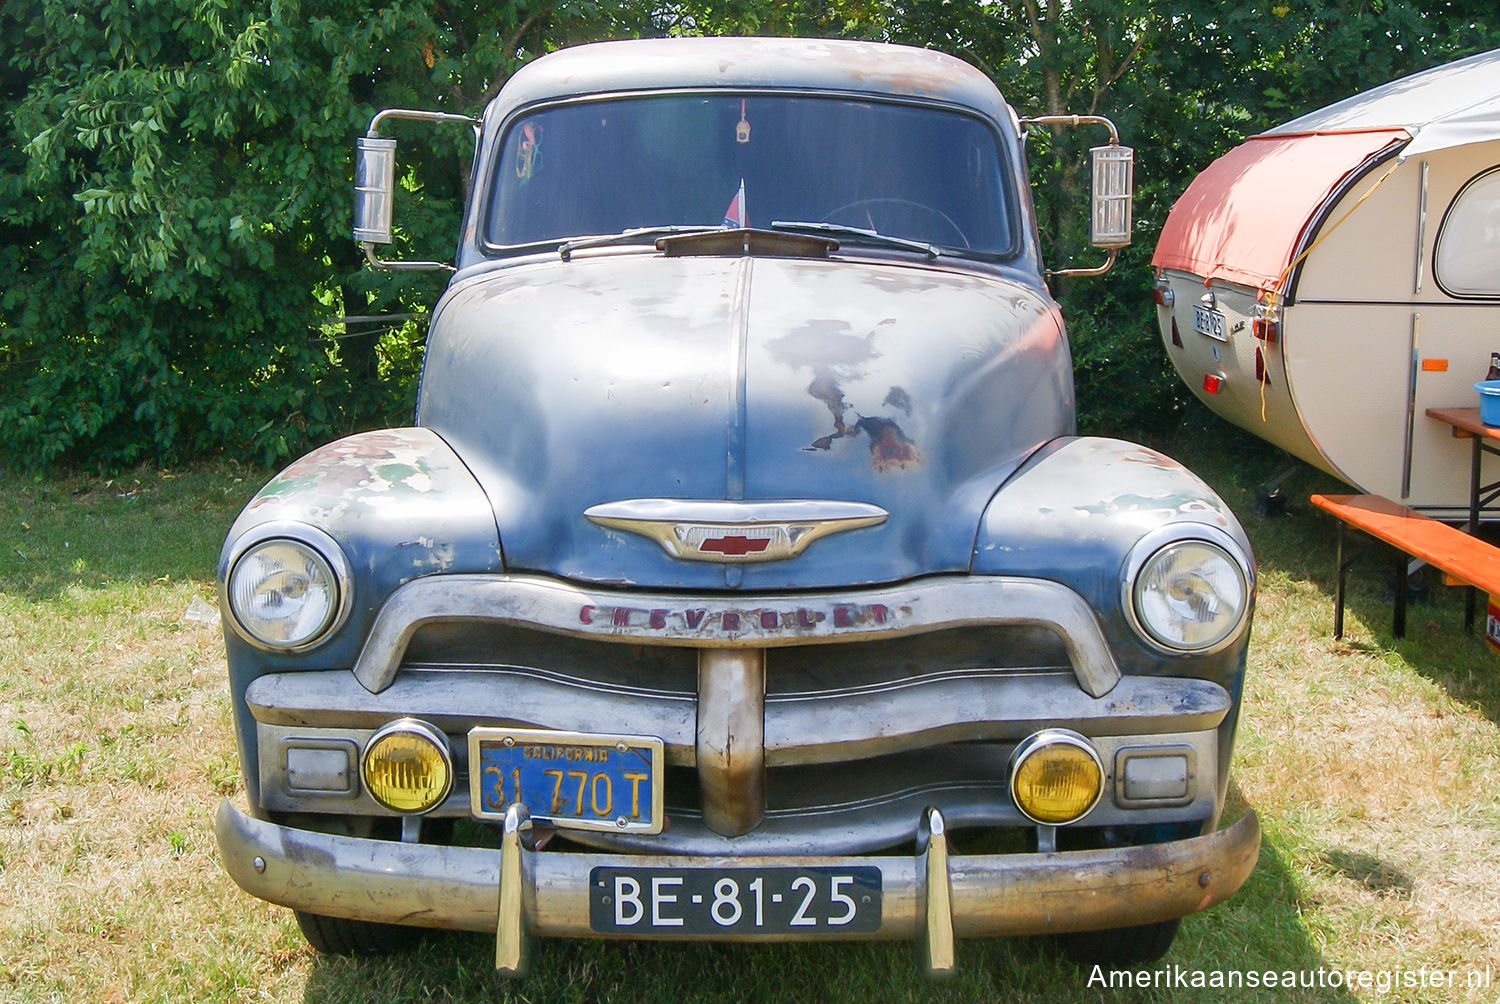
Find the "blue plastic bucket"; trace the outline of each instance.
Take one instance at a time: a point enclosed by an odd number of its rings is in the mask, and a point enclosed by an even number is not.
[[[1478,382],[1474,386],[1480,397],[1480,421],[1486,425],[1500,426],[1500,380],[1487,380]]]

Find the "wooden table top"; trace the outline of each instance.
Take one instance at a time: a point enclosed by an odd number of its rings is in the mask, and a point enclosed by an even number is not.
[[[1453,427],[1455,436],[1466,438],[1475,435],[1494,440],[1500,441],[1500,427],[1486,425],[1479,420],[1479,407],[1465,408],[1426,408],[1426,416],[1447,423]]]

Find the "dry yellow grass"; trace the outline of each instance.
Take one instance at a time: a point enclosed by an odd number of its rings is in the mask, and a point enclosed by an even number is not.
[[[263,949],[290,940],[283,918],[241,897],[219,870],[208,820],[220,791],[231,792],[236,781],[220,638],[215,627],[181,622],[189,597],[204,586],[194,583],[151,586],[106,611],[88,612],[89,600],[66,595],[55,612],[45,604],[8,605],[0,624],[0,663],[6,667],[0,698],[0,752],[7,773],[0,797],[0,942],[13,948],[0,961],[0,996],[45,1000],[204,999],[223,996],[223,977],[238,970],[280,1000],[295,996],[285,973],[266,965]],[[67,638],[58,652],[38,641]]]
[[[1255,645],[1247,689],[1247,719],[1236,778],[1247,799],[1259,809],[1276,841],[1289,850],[1306,917],[1326,941],[1322,950],[1332,966],[1442,967],[1463,972],[1487,970],[1500,979],[1500,849],[1500,745],[1496,725],[1477,706],[1459,701],[1395,650],[1377,648],[1369,629],[1356,620],[1344,644],[1330,639],[1330,603],[1322,592],[1273,581],[1256,616],[1265,643]],[[1437,630],[1461,633],[1460,602],[1445,596]],[[1477,635],[1464,638],[1500,674],[1500,658],[1486,655]],[[1469,999],[1500,1000],[1498,983]]]

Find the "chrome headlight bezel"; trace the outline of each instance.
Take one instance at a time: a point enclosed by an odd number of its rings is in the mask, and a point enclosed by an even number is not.
[[[1226,532],[1206,524],[1170,524],[1142,537],[1127,556],[1122,583],[1122,606],[1134,631],[1151,648],[1170,655],[1208,655],[1220,652],[1234,644],[1242,636],[1253,605],[1255,586],[1252,564],[1243,547]],[[1239,604],[1224,629],[1205,641],[1189,642],[1173,637],[1158,625],[1151,623],[1142,606],[1143,591],[1148,586],[1149,572],[1160,561],[1185,548],[1198,548],[1206,550],[1206,558],[1219,557],[1233,573],[1239,590]]]
[[[318,647],[334,635],[346,621],[352,606],[353,595],[351,567],[342,549],[327,533],[311,525],[298,522],[282,521],[259,525],[240,536],[229,550],[220,587],[220,601],[224,619],[241,639],[262,650],[280,653],[299,653]],[[327,604],[327,610],[313,630],[294,639],[281,640],[257,631],[246,613],[237,607],[234,601],[236,576],[247,570],[246,560],[261,550],[273,546],[289,546],[305,554],[319,573],[326,576],[331,595]]]
[[[1108,776],[1095,744],[1085,736],[1070,729],[1053,727],[1041,730],[1025,738],[1013,749],[1007,768],[1009,796],[1016,809],[1029,820],[1043,826],[1069,826],[1084,818],[1097,807],[1103,796]],[[1095,777],[1094,791],[1090,800],[1078,811],[1066,818],[1046,819],[1033,812],[1034,806],[1020,796],[1018,785],[1022,769],[1029,758],[1035,755],[1044,755],[1049,748],[1064,748],[1075,753],[1081,753],[1092,766]]]
[[[389,722],[372,734],[360,753],[359,762],[360,784],[371,798],[383,808],[398,814],[417,816],[424,815],[440,807],[452,792],[456,773],[452,748],[447,736],[433,724],[414,718],[401,718]],[[385,740],[405,735],[427,744],[440,762],[444,775],[443,782],[425,805],[404,807],[394,804],[377,793],[376,786],[371,783],[371,760],[377,754]]]

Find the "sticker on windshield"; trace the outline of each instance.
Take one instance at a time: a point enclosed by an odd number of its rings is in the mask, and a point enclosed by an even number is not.
[[[516,177],[523,180],[530,180],[541,164],[541,153],[540,146],[542,135],[542,126],[528,122],[521,125],[522,136],[515,162]]]

